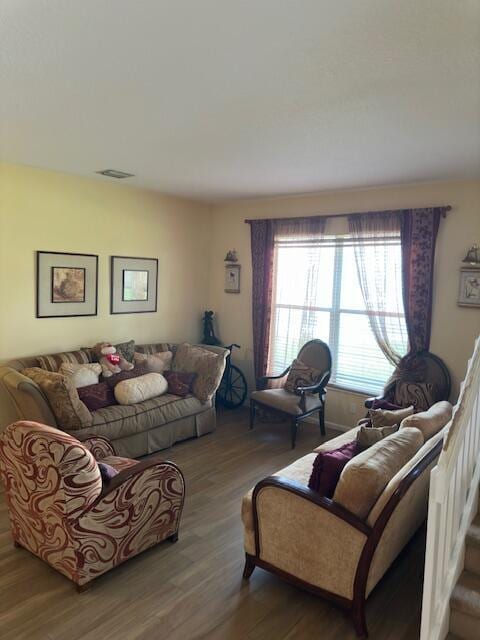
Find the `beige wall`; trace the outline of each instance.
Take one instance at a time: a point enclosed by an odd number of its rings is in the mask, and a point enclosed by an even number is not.
[[[453,208],[446,219],[442,220],[437,244],[431,350],[445,360],[452,374],[455,394],[465,371],[467,360],[472,351],[474,338],[480,333],[480,309],[460,308],[457,304],[459,269],[467,248],[474,242],[480,243],[480,182],[444,182],[377,189],[331,192],[314,195],[240,201],[219,205],[213,208],[213,220],[210,274],[209,307],[216,310],[220,336],[226,343],[235,341],[242,345],[242,350],[236,357],[238,364],[248,372],[249,381],[253,383],[251,311],[251,268],[249,226],[244,223],[245,218],[255,218],[312,215],[450,204]],[[327,421],[347,426],[364,414],[363,397],[340,391],[330,390],[327,405]],[[233,247],[237,249],[242,267],[241,294],[225,294],[223,260],[227,250]]]
[[[0,362],[15,356],[52,352],[95,343],[100,340],[119,341],[131,338],[144,342],[156,340],[197,341],[201,334],[201,314],[206,302],[208,281],[208,240],[210,224],[210,208],[204,205],[98,179],[89,179],[12,165],[0,165]],[[35,250],[99,254],[99,300],[98,315],[94,317],[35,319]],[[159,258],[158,313],[109,315],[109,258],[112,254]]]

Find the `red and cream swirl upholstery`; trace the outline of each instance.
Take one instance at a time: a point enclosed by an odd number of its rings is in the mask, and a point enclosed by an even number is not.
[[[0,471],[4,483],[12,533],[15,543],[29,550],[81,586],[131,557],[167,538],[176,536],[184,501],[185,489],[183,475],[174,464],[154,456],[140,462],[115,456],[115,450],[106,438],[93,437],[82,443],[73,437],[52,427],[32,422],[21,421],[8,426],[0,440]],[[119,472],[107,486],[103,486],[97,458],[115,466]]]

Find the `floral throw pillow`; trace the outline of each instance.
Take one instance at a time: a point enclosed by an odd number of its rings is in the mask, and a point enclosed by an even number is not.
[[[168,393],[183,397],[187,396],[192,390],[193,383],[196,377],[197,373],[191,373],[172,371],[165,371],[163,374],[168,383]]]
[[[302,386],[311,386],[317,383],[320,379],[323,373],[323,372],[307,365],[298,359],[295,359],[292,364],[286,381],[284,386],[284,390],[294,393],[297,387]]]

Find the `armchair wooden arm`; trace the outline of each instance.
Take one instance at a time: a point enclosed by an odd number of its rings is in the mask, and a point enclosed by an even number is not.
[[[263,390],[269,380],[278,380],[282,378],[288,374],[291,368],[290,364],[281,374],[273,376],[262,376],[257,378],[256,381],[256,385],[258,390]]]

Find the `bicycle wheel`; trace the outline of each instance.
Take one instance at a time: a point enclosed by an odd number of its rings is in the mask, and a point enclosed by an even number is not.
[[[244,375],[240,369],[234,365],[230,365],[229,370],[226,370],[217,391],[217,400],[226,407],[231,409],[236,408],[242,405],[247,395],[247,383]]]

